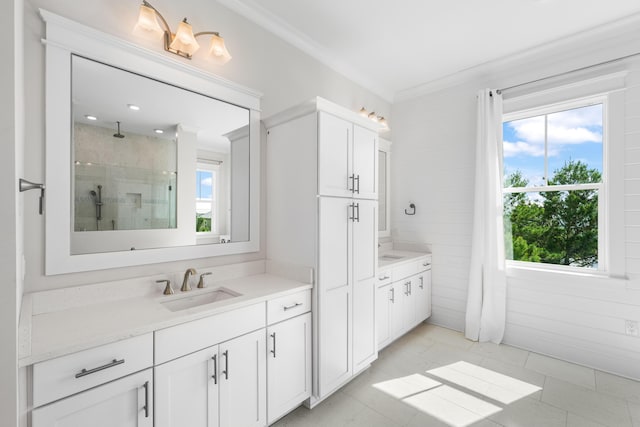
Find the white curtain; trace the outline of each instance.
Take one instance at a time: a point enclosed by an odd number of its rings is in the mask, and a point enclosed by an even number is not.
[[[473,341],[490,341],[500,344],[504,334],[506,310],[506,289],[503,218],[502,174],[502,96],[494,91],[487,89],[478,92],[478,100],[474,213],[469,282],[466,317],[465,336]]]

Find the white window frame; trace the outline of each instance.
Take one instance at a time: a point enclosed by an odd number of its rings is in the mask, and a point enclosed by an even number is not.
[[[198,239],[203,238],[215,237],[219,236],[219,212],[218,201],[220,192],[219,187],[220,176],[219,176],[221,160],[198,159],[196,167],[196,173],[199,171],[211,171],[213,180],[212,184],[211,213],[212,217],[211,226],[211,232],[196,232]],[[209,201],[206,199],[200,199],[196,198],[196,204],[200,201]]]
[[[546,185],[538,186],[502,188],[503,197],[507,194],[555,191],[598,190],[598,269],[538,262],[511,260],[505,260],[506,267],[518,267],[535,270],[548,270],[562,272],[605,274],[609,272],[609,250],[610,246],[609,231],[609,175],[610,164],[609,159],[609,95],[605,93],[553,103],[537,107],[503,114],[502,123],[545,115],[588,106],[602,104],[602,178],[600,183],[564,185],[548,185],[549,172],[548,167],[546,124],[545,120],[545,152],[544,177]],[[504,155],[501,161],[504,166]]]

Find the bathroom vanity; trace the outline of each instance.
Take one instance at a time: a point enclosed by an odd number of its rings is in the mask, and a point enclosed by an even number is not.
[[[215,268],[206,288],[163,296],[161,286],[147,278],[29,294],[24,306],[21,365],[27,367],[31,381],[32,426],[82,425],[103,426],[264,426],[278,419],[307,399],[311,392],[311,284],[266,273],[264,261]],[[171,306],[173,302],[205,296],[222,289],[234,296],[218,301]],[[132,284],[138,293],[131,297]]]

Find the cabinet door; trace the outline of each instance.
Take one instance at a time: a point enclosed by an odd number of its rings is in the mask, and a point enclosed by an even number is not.
[[[416,305],[416,296],[415,289],[417,281],[416,276],[400,281],[401,285],[402,311],[403,311],[402,320],[402,334],[412,328],[417,324]]]
[[[377,202],[373,200],[354,200],[355,218],[352,223],[353,231],[353,302],[353,373],[357,373],[377,358],[377,346],[375,308],[376,308],[375,297],[377,279],[376,275],[377,253]]]
[[[385,347],[390,341],[391,336],[390,333],[390,315],[391,293],[391,285],[386,285],[376,289],[376,309],[375,313],[376,319],[376,331],[378,347],[379,350]]]
[[[219,410],[221,427],[261,427],[266,425],[266,345],[265,330],[261,329],[251,333],[226,342],[219,345]],[[184,426],[189,425],[183,422]]]
[[[319,293],[319,308],[318,349],[319,353],[318,372],[319,398],[323,398],[351,377],[352,372],[351,357],[351,347],[352,343],[351,328],[350,292],[348,286],[342,287]]]
[[[307,313],[268,327],[267,332],[267,409],[268,423],[270,424],[301,404],[311,394],[311,313]]]
[[[318,194],[328,196],[337,196],[348,197],[352,195],[353,182],[352,175],[352,133],[353,125],[349,122],[327,113],[319,112],[318,117],[319,122],[318,127]]]
[[[355,176],[355,197],[369,199],[377,199],[378,187],[377,177],[378,163],[378,137],[376,132],[354,125],[353,148],[353,173]]]
[[[415,297],[417,322],[419,323],[430,317],[431,313],[431,271],[427,270],[419,274],[415,280],[416,283],[414,287]]]
[[[155,367],[155,377],[156,427],[180,427],[184,426],[197,427],[218,427],[218,385],[219,377],[217,373],[218,357],[218,346],[213,346]]]
[[[352,243],[349,235],[353,222],[348,218],[353,217],[353,203],[350,199],[319,197],[319,248],[318,271],[318,281],[319,291],[326,291],[337,288],[349,286],[350,282]]]
[[[403,307],[405,300],[403,291],[404,287],[403,285],[404,281],[400,281],[392,283],[390,291],[390,310],[389,308],[390,316],[390,340],[393,341],[403,333],[404,321],[404,314]]]
[[[32,415],[32,427],[76,427],[81,426],[104,427],[153,427],[153,382],[152,371],[149,369],[86,391],[33,410]]]

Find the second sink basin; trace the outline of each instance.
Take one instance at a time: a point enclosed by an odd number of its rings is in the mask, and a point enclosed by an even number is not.
[[[379,260],[384,261],[392,261],[404,258],[404,256],[396,255],[381,255],[380,257],[379,255]]]
[[[188,309],[232,298],[242,295],[241,294],[230,290],[226,288],[221,287],[202,294],[184,297],[160,303],[165,307],[172,312]]]

